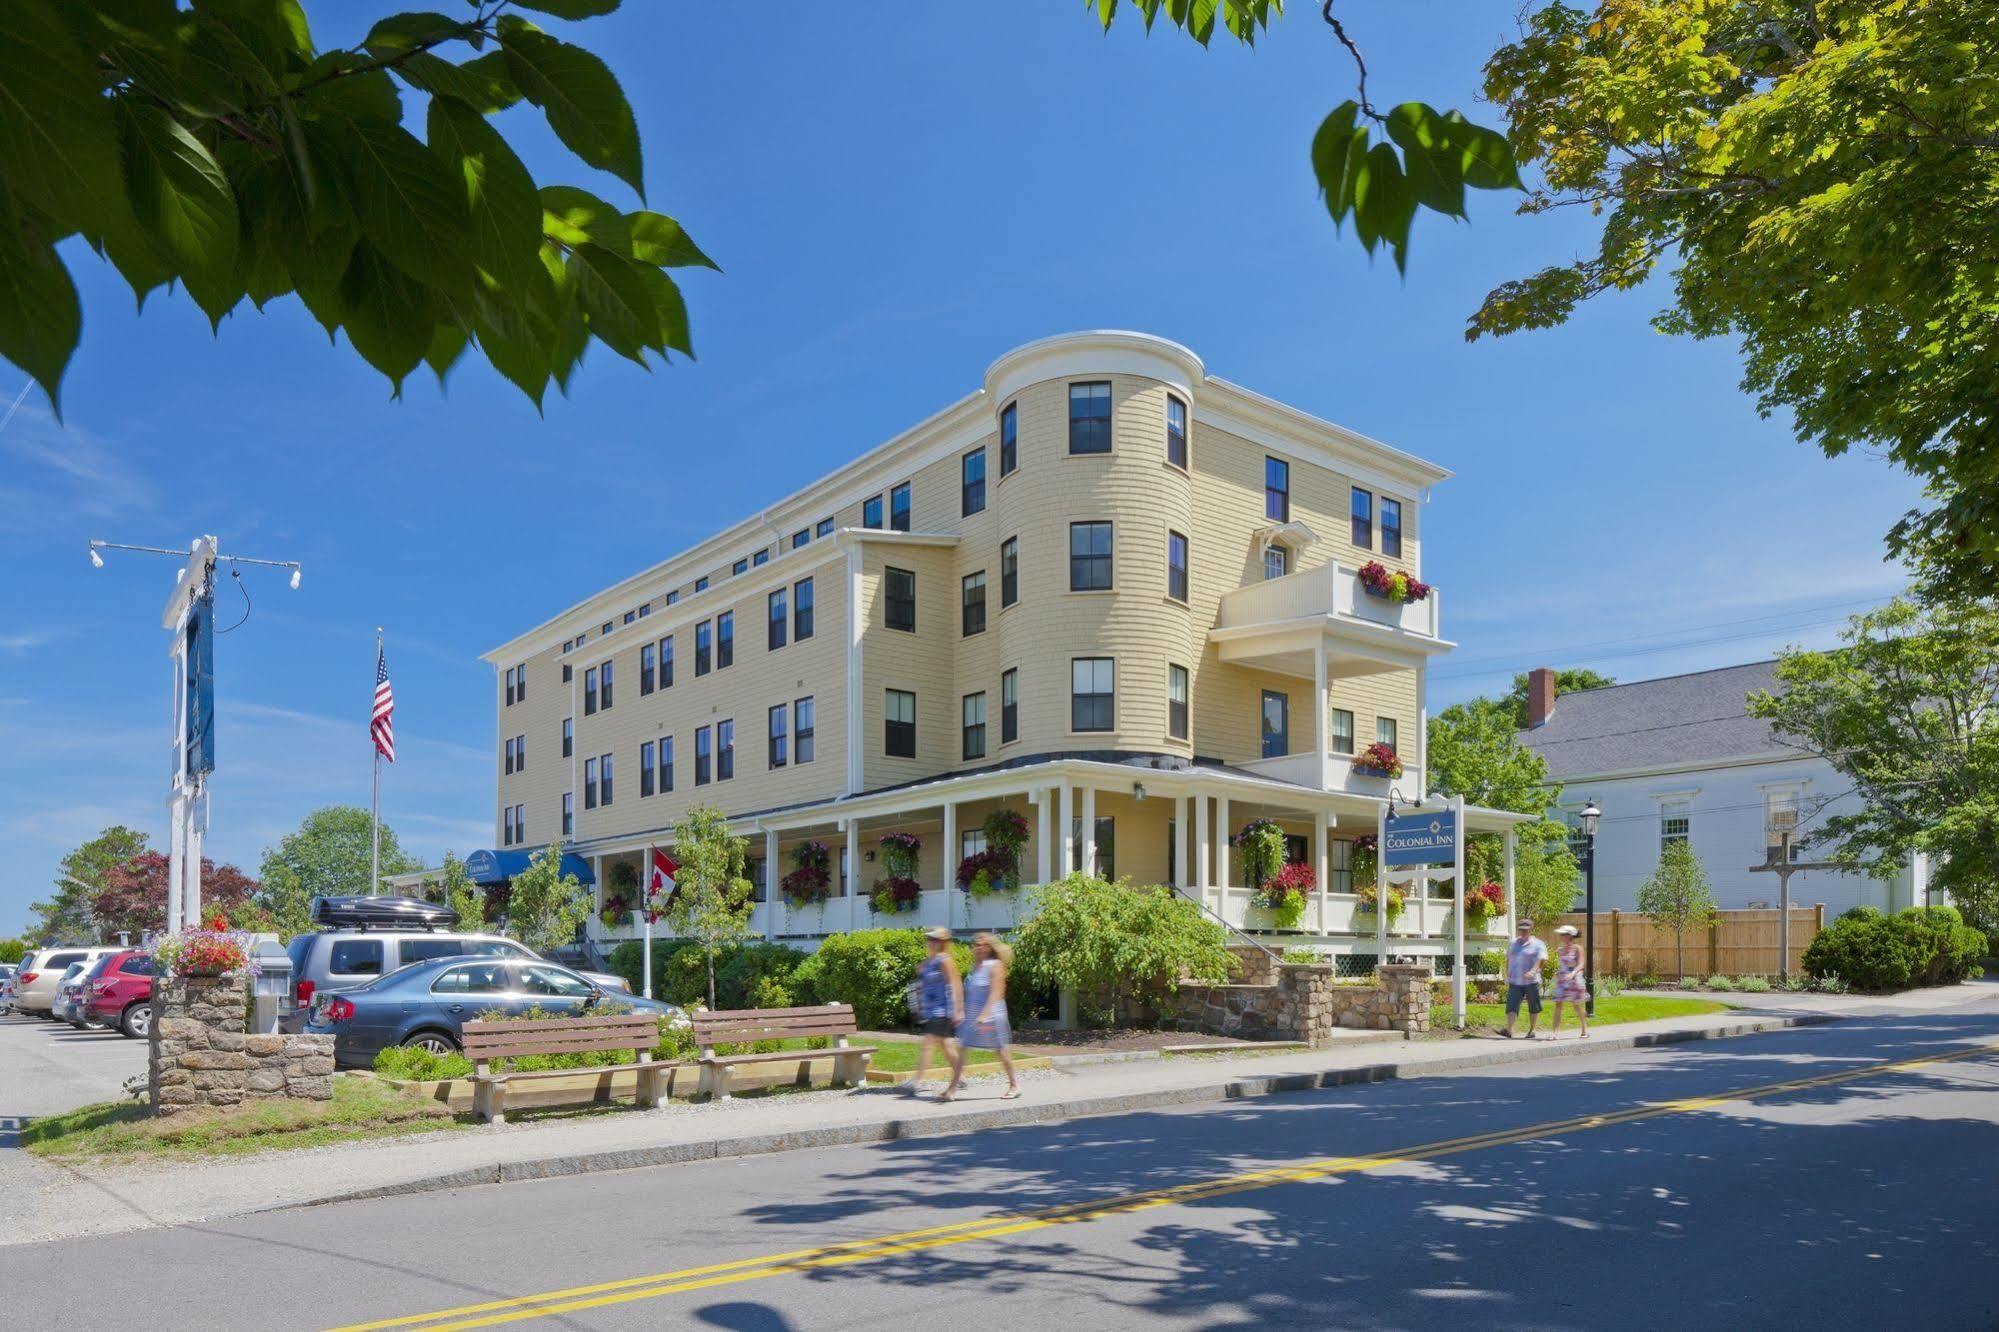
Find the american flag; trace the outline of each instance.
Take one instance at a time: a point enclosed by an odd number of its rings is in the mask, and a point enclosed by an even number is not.
[[[378,662],[371,720],[371,734],[376,752],[392,763],[396,760],[392,722],[394,706],[393,694],[383,653],[378,645]]]

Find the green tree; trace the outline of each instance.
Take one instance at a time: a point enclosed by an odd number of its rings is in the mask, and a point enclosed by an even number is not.
[[[674,896],[665,913],[673,932],[695,941],[702,951],[707,971],[709,1007],[716,1006],[715,967],[717,952],[749,937],[754,887],[745,876],[746,840],[729,832],[726,816],[712,806],[698,806],[691,809],[675,826],[673,854],[679,866]]]
[[[1074,872],[1063,879],[1033,888],[1029,912],[1013,938],[1017,974],[1034,985],[1075,990],[1086,1019],[1097,1025],[1113,1021],[1120,1008],[1134,1009],[1176,989],[1182,980],[1225,981],[1238,969],[1235,958],[1227,951],[1222,926],[1205,916],[1196,904],[1162,886],[1134,886],[1126,879],[1115,883]]]
[[[91,913],[92,898],[107,887],[112,873],[148,850],[146,834],[122,825],[113,825],[71,851],[60,861],[50,900],[30,904],[41,920],[30,936],[38,944],[103,942],[106,937]]]
[[[1689,930],[1705,927],[1715,916],[1717,908],[1711,886],[1697,857],[1688,843],[1676,841],[1665,848],[1654,871],[1638,889],[1636,907],[1660,928],[1671,930],[1675,935],[1677,975],[1686,976],[1684,961],[1684,935]]]
[[[439,898],[457,913],[457,930],[473,934],[486,928],[486,898],[482,889],[470,879],[464,862],[448,850],[442,860],[436,887]]]
[[[1556,697],[1614,685],[1615,679],[1586,668],[1560,669],[1556,673]],[[1512,686],[1504,700],[1510,706],[1516,728],[1525,728],[1529,725],[1528,691],[1529,676],[1526,672],[1514,675]]]
[[[1782,692],[1751,694],[1748,711],[1771,722],[1780,738],[1829,762],[1865,801],[1856,811],[1827,817],[1809,842],[1820,858],[1890,878],[1913,851],[1928,854],[1932,887],[1944,890],[1976,920],[1999,916],[1999,600],[1942,594],[1920,581],[1912,595],[1851,619],[1837,651],[1783,653],[1776,674]]]
[[[58,243],[76,235],[117,267],[142,302],[156,287],[178,285],[216,325],[235,308],[295,294],[331,336],[343,329],[354,351],[397,386],[422,362],[442,376],[471,344],[539,405],[551,378],[562,387],[593,340],[645,366],[648,354],[691,353],[686,306],[667,268],[711,264],[672,217],[642,209],[628,213],[575,186],[538,185],[488,116],[524,100],[541,110],[556,138],[588,166],[610,173],[645,200],[640,133],[618,81],[596,54],[546,33],[513,8],[577,20],[613,12],[620,0],[472,0],[469,14],[406,13],[387,16],[346,46],[318,47],[300,0],[213,0],[182,9],[174,0],[10,0],[0,74],[0,355],[31,373],[58,406],[61,379],[81,336],[82,308]]]
[[[276,847],[265,850],[260,867],[263,889],[257,898],[287,935],[311,928],[310,905],[315,896],[365,895],[371,891],[371,825],[369,811],[356,806],[327,806],[309,813],[297,831],[286,835]],[[415,871],[420,865],[403,851],[391,826],[382,823],[380,867],[383,876]]]
[[[1521,744],[1514,720],[1514,702],[1478,697],[1443,709],[1430,719],[1425,750],[1430,787],[1441,794],[1464,797],[1469,804],[1537,816],[1537,821],[1516,828],[1515,909],[1520,918],[1543,919],[1567,911],[1574,901],[1577,867],[1568,847],[1566,826],[1548,815],[1560,798],[1560,786],[1548,781],[1545,760]],[[1471,882],[1504,881],[1504,843],[1501,837],[1483,834],[1466,839],[1466,873]]]
[[[18,964],[28,951],[29,945],[24,939],[0,939],[0,964]]]
[[[572,942],[591,911],[591,894],[575,875],[562,869],[563,844],[558,840],[533,855],[528,868],[511,879],[505,922],[514,936],[533,950],[543,953]]]

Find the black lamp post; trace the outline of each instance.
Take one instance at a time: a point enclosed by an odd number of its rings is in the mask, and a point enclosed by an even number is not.
[[[1585,841],[1584,865],[1585,871],[1585,927],[1586,1011],[1594,1017],[1594,1000],[1597,988],[1594,947],[1594,853],[1597,825],[1602,811],[1590,800],[1578,814]]]

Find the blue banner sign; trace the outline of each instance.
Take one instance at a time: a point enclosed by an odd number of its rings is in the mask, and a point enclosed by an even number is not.
[[[1438,809],[1433,811],[1419,810],[1393,816],[1386,821],[1386,834],[1382,849],[1382,863],[1390,868],[1454,863],[1457,855],[1458,830],[1456,810]]]

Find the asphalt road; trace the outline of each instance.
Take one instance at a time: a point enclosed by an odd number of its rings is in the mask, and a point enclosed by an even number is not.
[[[1777,1326],[1991,1328],[1999,1324],[1999,1005],[1944,1014],[1888,1017],[1715,1043],[1575,1057],[1468,1074],[971,1135],[288,1210],[175,1229],[0,1250],[0,1290],[60,1292],[65,1321],[182,1327],[465,1326],[555,1318],[572,1327],[868,1328],[943,1325],[1236,1327],[1721,1328]]]
[[[147,1044],[99,1027],[80,1032],[68,1024],[16,1014],[0,1015],[0,1120],[9,1121],[69,1111],[85,1104],[119,1099],[125,1079],[146,1072]]]

